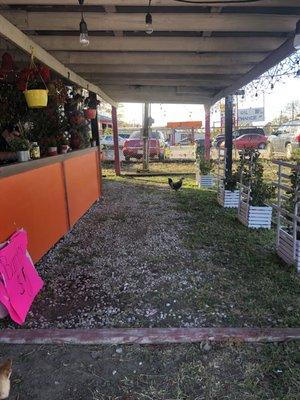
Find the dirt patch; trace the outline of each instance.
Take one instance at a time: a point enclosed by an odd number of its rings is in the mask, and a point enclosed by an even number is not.
[[[10,357],[13,361],[12,388],[10,400],[51,400],[55,399],[74,400],[152,400],[215,400],[220,399],[241,400],[296,400],[300,390],[299,357],[299,343],[281,344],[248,345],[228,344],[207,346],[207,342],[190,345],[138,346],[44,346],[0,345],[0,360]]]

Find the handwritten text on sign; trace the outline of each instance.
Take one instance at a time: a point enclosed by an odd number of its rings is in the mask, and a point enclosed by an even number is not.
[[[19,324],[23,324],[25,320],[26,316],[35,297],[43,286],[43,281],[38,275],[28,254],[27,249],[27,233],[23,230],[18,230],[0,250],[0,301],[7,309],[12,319]]]

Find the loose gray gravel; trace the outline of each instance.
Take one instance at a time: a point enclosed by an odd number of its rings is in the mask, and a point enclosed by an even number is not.
[[[203,278],[200,270],[196,267],[192,256],[183,243],[188,228],[185,222],[185,214],[176,209],[176,193],[169,190],[168,186],[162,187],[154,187],[137,184],[132,179],[132,184],[120,182],[105,182],[103,198],[95,204],[65,237],[38,263],[37,268],[45,283],[45,287],[35,301],[23,328],[81,328],[104,327],[205,326],[205,318],[192,301],[186,301],[186,296],[200,285]],[[12,323],[3,322],[7,327],[15,327]],[[198,254],[197,258],[206,256]]]

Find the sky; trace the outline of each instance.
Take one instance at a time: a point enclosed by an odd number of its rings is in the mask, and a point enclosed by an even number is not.
[[[281,82],[276,84],[273,90],[270,94],[265,94],[265,116],[266,120],[262,124],[266,123],[278,116],[286,104],[295,100],[300,100],[300,78],[289,78],[283,83]],[[167,122],[176,121],[202,120],[204,125],[204,109],[202,105],[158,104],[151,104],[151,115],[154,120],[153,126],[166,126]],[[142,119],[143,104],[139,103],[124,103],[124,119],[130,123],[135,122],[141,125]],[[247,98],[247,96],[243,102],[240,97],[239,104],[239,108],[263,107],[263,96],[261,95],[257,98]],[[214,120],[219,116],[213,116]]]

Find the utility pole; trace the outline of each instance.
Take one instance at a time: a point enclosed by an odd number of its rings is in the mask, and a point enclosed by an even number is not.
[[[148,171],[149,169],[149,126],[150,108],[150,104],[145,102],[144,106],[143,125],[143,171]]]

